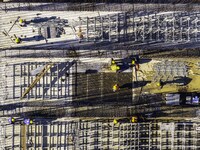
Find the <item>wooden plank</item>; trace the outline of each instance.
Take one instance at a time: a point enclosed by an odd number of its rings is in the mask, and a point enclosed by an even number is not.
[[[30,91],[37,83],[47,72],[54,64],[55,63],[50,63],[46,65],[45,65],[44,69],[39,73],[35,79],[25,91],[22,95],[21,98],[22,100],[26,95],[26,93],[27,95]]]

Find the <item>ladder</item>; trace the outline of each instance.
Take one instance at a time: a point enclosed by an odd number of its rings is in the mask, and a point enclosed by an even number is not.
[[[49,63],[45,65],[45,66],[39,74],[37,75],[35,79],[29,86],[22,95],[21,98],[22,100],[30,91],[37,83],[48,71],[54,64],[55,63]]]

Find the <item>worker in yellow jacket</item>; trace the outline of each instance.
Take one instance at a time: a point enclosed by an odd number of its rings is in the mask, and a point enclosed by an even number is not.
[[[113,87],[113,92],[115,92],[119,90],[119,85],[117,84],[116,83]]]
[[[19,18],[19,25],[21,26],[25,26],[25,20],[24,20],[21,18]]]
[[[21,39],[18,37],[15,38],[15,43],[17,44],[21,43]]]

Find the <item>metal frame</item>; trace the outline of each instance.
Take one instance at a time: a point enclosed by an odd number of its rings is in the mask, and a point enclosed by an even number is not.
[[[200,17],[199,12],[186,13],[180,12],[153,13],[146,12],[141,15],[140,12],[137,13],[133,11],[127,11],[129,12],[124,12],[112,15],[99,16],[95,17],[81,17],[78,27],[81,26],[86,41],[110,41],[108,42],[117,41],[127,41],[127,39],[135,41],[146,42],[159,42],[161,41],[166,42],[195,41],[199,41],[200,31],[198,25],[200,21]],[[108,38],[104,38],[102,35],[106,32],[108,33]],[[96,36],[100,34],[102,36]]]
[[[175,150],[182,149],[199,149],[200,147],[199,143],[200,139],[200,135],[196,128],[200,123],[191,122],[189,123],[185,122],[157,123],[153,122],[139,123],[122,123],[115,126],[112,122],[90,121],[71,121],[67,122],[59,122],[40,124],[42,123],[37,123],[33,125],[25,126],[27,132],[22,134],[22,130],[17,130],[25,125],[16,124],[14,125],[5,124],[0,126],[5,128],[5,135],[3,140],[1,136],[1,141],[5,141],[5,145],[1,145],[5,148],[10,148],[14,149],[20,146],[21,137],[22,138],[26,137],[25,144],[27,149],[44,149],[48,148],[55,149],[86,149],[84,150],[93,149],[148,149],[158,149],[162,150],[167,148],[167,147]],[[28,139],[34,139],[32,144],[27,144]],[[44,143],[44,138],[48,138],[50,142]],[[44,125],[48,132],[44,135]]]
[[[35,75],[31,75],[29,71],[34,70],[40,66],[43,66],[48,65],[48,62],[28,62],[16,64],[11,64],[6,67],[6,81],[9,81],[6,91],[9,93],[7,99],[18,99],[23,97],[25,99],[29,99],[33,98],[38,99],[38,98],[45,99],[61,99],[70,97],[70,84],[71,80],[69,79],[73,72],[73,62],[67,62],[55,62],[53,68],[49,67],[45,72],[42,72],[42,77],[41,75],[38,81],[38,75],[36,79]],[[65,73],[69,73],[70,77],[66,77]],[[61,80],[61,77],[64,81],[64,84]],[[11,84],[10,82],[12,82],[12,86]]]

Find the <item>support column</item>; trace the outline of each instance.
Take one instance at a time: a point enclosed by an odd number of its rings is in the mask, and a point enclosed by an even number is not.
[[[119,12],[116,16],[116,29],[117,37],[117,41],[119,41],[120,37],[120,25],[119,16]]]
[[[13,64],[13,99],[15,99],[15,64]]]
[[[59,63],[57,63],[57,99],[59,99]]]
[[[27,76],[27,87],[29,87],[30,83],[30,63],[28,62]],[[28,92],[27,97],[29,100],[30,96],[30,92]]]
[[[12,124],[12,150],[14,150],[14,144],[15,146],[14,139],[14,134],[15,136],[14,132],[15,132],[14,126],[16,125]]]
[[[89,18],[87,16],[86,21],[86,38],[88,42],[89,40],[88,36],[89,28],[89,24],[88,26],[89,22]]]
[[[104,41],[103,32],[103,20],[101,16],[100,15],[101,25],[101,29],[102,41]]]
[[[110,16],[108,16],[109,18],[109,42],[111,42],[111,20]]]

